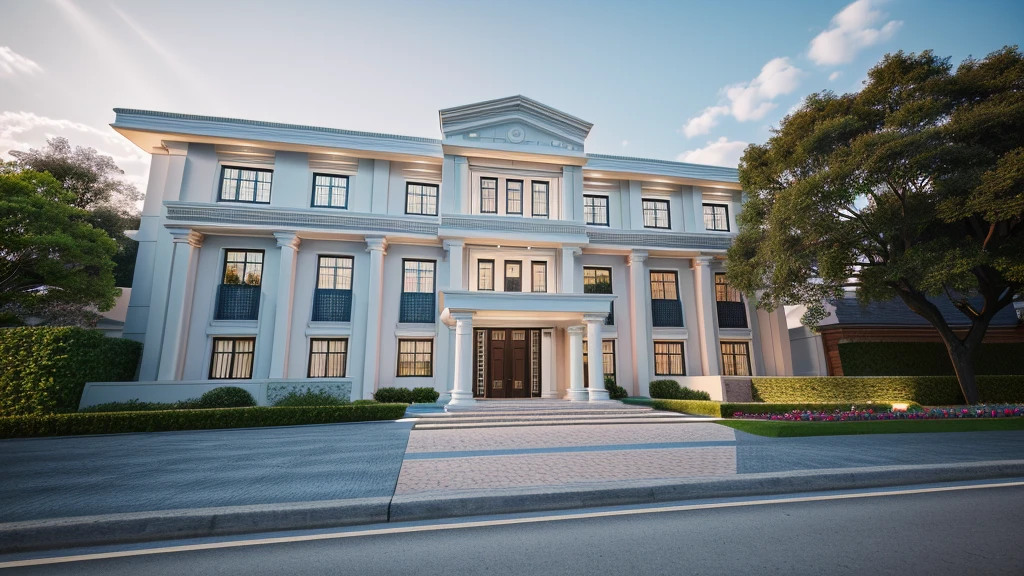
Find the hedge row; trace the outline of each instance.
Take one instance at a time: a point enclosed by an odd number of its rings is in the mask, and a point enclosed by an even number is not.
[[[650,405],[656,409],[698,415],[727,418],[731,418],[738,412],[749,414],[784,414],[797,410],[830,411],[871,408],[876,411],[889,411],[892,407],[891,403],[856,404],[848,403],[738,403],[692,400],[674,400],[654,399]]]
[[[722,402],[703,400],[684,400],[654,399],[650,404],[654,409],[678,412],[688,414],[718,417],[722,416]]]
[[[134,378],[142,347],[140,343],[126,339],[108,338],[98,331],[71,327],[0,328],[0,357],[2,364],[0,371],[0,416],[76,412],[86,381],[128,381]]]
[[[356,405],[312,407],[262,407],[138,412],[80,413],[0,417],[0,438],[167,431],[259,427],[385,420],[395,420],[403,417],[408,405],[402,404]]]
[[[944,344],[937,342],[852,342],[839,344],[838,349],[844,375],[849,376],[953,376],[955,373]],[[1024,357],[1024,343],[988,343],[980,346],[975,363],[977,375],[1017,375],[1022,371],[1020,359]]]
[[[774,403],[842,402],[916,402],[923,405],[956,405],[964,403],[964,398],[956,378],[945,376],[900,376],[892,377],[752,377],[752,391],[755,400]],[[1024,376],[978,376],[979,400],[986,403],[1009,403],[1024,402]]]

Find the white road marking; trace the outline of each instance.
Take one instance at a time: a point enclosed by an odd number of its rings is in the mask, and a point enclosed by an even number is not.
[[[328,533],[218,542],[67,556],[0,562],[0,569],[161,554],[277,544],[396,534],[549,522],[620,516],[767,505],[878,497],[980,489],[1024,486],[1024,481],[974,485],[938,487],[863,493],[841,494],[745,501],[669,506],[581,513],[557,514],[539,517],[501,519],[467,522],[452,522],[428,525],[384,528]]]

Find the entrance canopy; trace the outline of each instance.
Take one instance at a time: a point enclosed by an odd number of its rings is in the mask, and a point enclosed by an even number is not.
[[[470,291],[441,291],[438,299],[442,322],[449,326],[454,326],[453,313],[472,313],[474,326],[497,326],[504,327],[536,325],[538,320],[543,320],[545,326],[567,326],[583,324],[583,315],[607,315],[616,296],[607,294],[549,293]]]

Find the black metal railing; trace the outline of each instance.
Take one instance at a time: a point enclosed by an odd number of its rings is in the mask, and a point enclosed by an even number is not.
[[[744,302],[720,301],[717,302],[718,324],[720,328],[746,328],[748,327]]]
[[[423,293],[403,292],[401,297],[399,323],[431,323],[435,322],[435,297],[434,293]]]
[[[674,300],[652,299],[652,322],[654,327],[684,327],[681,303],[678,299]]]
[[[610,305],[610,310],[608,315],[605,321],[605,325],[614,325],[614,301]]]
[[[352,291],[339,289],[323,289],[317,288],[314,293],[312,316],[311,321],[336,322],[351,322]]]
[[[221,284],[218,288],[215,319],[220,320],[257,320],[259,313],[261,286],[257,285],[237,284]]]

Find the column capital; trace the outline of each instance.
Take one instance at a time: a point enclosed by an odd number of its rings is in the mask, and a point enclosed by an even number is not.
[[[369,236],[364,238],[367,245],[366,252],[380,251],[385,256],[388,243],[386,237],[377,237]]]
[[[302,240],[293,232],[274,232],[273,234],[277,242],[277,246],[280,248],[291,248],[297,250]]]
[[[168,231],[171,233],[173,243],[188,243],[191,247],[198,248],[202,245],[204,237],[203,233],[187,228],[175,228],[167,227]]]
[[[442,243],[444,251],[449,251],[455,248],[462,248],[465,244],[465,240],[461,239],[445,239]]]
[[[563,253],[568,253],[574,256],[582,256],[582,248],[578,246],[564,246],[560,249],[562,249]]]
[[[627,264],[630,266],[637,265],[641,265],[647,260],[649,256],[647,251],[633,250],[626,258]]]
[[[474,313],[472,312],[449,312],[449,316],[452,320],[465,322],[466,321],[472,321]]]
[[[572,335],[577,335],[577,334],[581,336],[585,333],[586,329],[586,325],[574,325],[566,328],[567,332]]]
[[[708,266],[716,259],[711,256],[698,256],[692,258],[694,268],[702,266]]]
[[[608,314],[604,313],[587,313],[583,315],[583,320],[586,325],[595,324],[603,325],[607,318]]]

